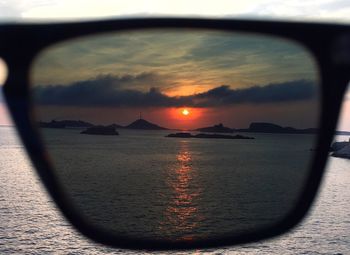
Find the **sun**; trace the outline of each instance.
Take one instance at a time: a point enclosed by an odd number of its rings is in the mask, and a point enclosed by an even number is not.
[[[189,110],[185,108],[185,109],[182,110],[181,113],[186,116],[190,114],[190,111]]]

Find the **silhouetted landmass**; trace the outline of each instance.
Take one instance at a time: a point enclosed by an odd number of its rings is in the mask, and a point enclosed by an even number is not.
[[[294,134],[310,134],[317,133],[319,129],[313,128],[302,129],[298,129],[291,127],[284,127],[271,123],[258,122],[255,122],[251,123],[248,129],[238,129],[235,131],[240,132],[244,132],[265,133],[275,133]]]
[[[291,127],[283,127],[276,124],[264,122],[254,122],[250,124],[249,128],[245,129],[236,129],[223,126],[223,124],[214,125],[214,126],[195,129],[195,131],[205,132],[218,133],[223,133],[242,132],[263,133],[274,133],[295,134],[310,134],[317,133],[318,129],[314,128],[298,129]]]
[[[88,122],[83,121],[79,120],[60,120],[62,121],[51,120],[51,122],[39,122],[39,127],[46,128],[85,128],[94,126],[94,125]]]
[[[116,130],[112,125],[108,126],[96,126],[90,127],[85,130],[81,132],[81,134],[98,135],[119,135],[119,134]]]
[[[183,138],[191,138],[195,137],[190,133],[186,132],[182,132],[180,133],[173,133],[166,136],[167,137]]]
[[[193,135],[190,133],[184,132],[180,132],[182,133],[175,133],[167,135],[166,137],[181,138],[199,138],[224,139],[255,139],[252,137],[245,136],[241,135],[239,135],[231,136],[233,135],[215,134],[208,134],[202,133],[194,135]]]
[[[135,129],[152,130],[165,130],[168,128],[161,127],[157,125],[147,121],[141,118],[137,120],[126,126],[124,127],[126,128],[131,129]]]
[[[209,127],[199,128],[194,131],[198,131],[203,132],[222,133],[230,133],[234,132],[234,129],[233,129],[226,127],[221,123],[220,124]]]
[[[237,129],[226,127],[221,123],[210,127],[206,127],[200,128],[193,130],[196,131],[214,133],[222,133],[243,132],[266,133],[272,133],[295,134],[313,134],[318,132],[318,129],[314,128],[298,129],[291,127],[283,127],[276,124],[263,122],[254,122],[246,129]],[[59,121],[53,120],[50,122],[39,122],[39,126],[43,128],[86,128],[93,127],[96,126],[91,123],[79,120],[63,120]],[[167,128],[162,127],[156,124],[150,122],[144,119],[140,118],[126,126],[122,126],[114,123],[104,127],[111,127],[115,129],[120,129],[125,128],[129,129],[150,130],[167,130]],[[346,131],[336,131],[335,134],[340,135],[350,135],[350,132]]]
[[[103,127],[110,127],[115,129],[120,128],[136,129],[153,130],[166,130],[167,128],[162,127],[148,121],[144,119],[139,119],[135,121],[126,126],[122,126],[114,123],[107,126],[96,125],[96,126],[90,123],[84,121],[76,120],[65,120],[59,121],[53,120],[50,122],[44,122],[40,121],[38,126],[45,128],[76,128]]]

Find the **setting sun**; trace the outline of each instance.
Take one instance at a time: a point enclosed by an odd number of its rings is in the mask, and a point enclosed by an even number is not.
[[[190,114],[189,110],[187,109],[183,109],[182,112],[182,114],[186,116]]]
[[[207,118],[202,118],[206,116],[205,115],[204,113],[208,111],[207,110],[202,108],[186,107],[182,106],[184,107],[178,107],[168,108],[166,113],[163,115],[167,117],[166,123],[165,121],[164,126],[168,125],[169,127],[170,125],[176,129],[184,130],[193,129],[197,128],[199,126],[203,126],[204,127],[211,123],[206,122]],[[208,117],[207,115],[208,119],[212,120],[212,119],[209,115]]]

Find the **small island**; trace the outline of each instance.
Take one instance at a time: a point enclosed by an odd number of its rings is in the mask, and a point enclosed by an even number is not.
[[[105,127],[106,128],[108,127],[118,129],[125,129],[148,130],[167,130],[167,128],[162,127],[158,125],[141,118],[141,115],[140,118],[125,126],[114,123],[107,126],[97,125],[91,124],[91,123],[79,120],[63,120],[59,121],[55,120],[51,120],[50,122],[39,121],[38,123],[39,127],[44,128],[54,128],[58,129],[77,128],[89,128],[98,127],[97,131],[95,132],[100,132],[101,127]],[[95,129],[90,129],[93,130]],[[94,132],[96,131],[91,131]]]
[[[230,133],[234,132],[234,129],[228,128],[230,127],[226,127],[221,123],[218,124],[210,127],[205,127],[196,129],[195,131],[205,132],[218,133]]]
[[[95,126],[88,128],[85,130],[81,132],[81,134],[96,135],[119,135],[119,133],[118,133],[113,125],[109,125],[111,126]]]
[[[57,129],[74,128],[86,128],[93,127],[94,125],[88,122],[83,121],[79,120],[50,120],[52,121],[48,122],[41,121],[38,123],[39,127],[44,128],[53,128]]]
[[[234,130],[237,132],[241,132],[262,133],[267,133],[286,134],[316,134],[318,131],[318,129],[314,128],[296,129],[298,128],[290,127],[283,127],[276,124],[264,122],[252,122],[249,127],[250,128],[244,129],[238,129]]]
[[[254,137],[250,137],[241,135],[233,135],[215,134],[211,134],[201,133],[194,135],[190,134],[192,133],[185,132],[181,132],[179,133],[173,133],[166,136],[166,137],[181,138],[200,138],[219,139],[255,139]]]

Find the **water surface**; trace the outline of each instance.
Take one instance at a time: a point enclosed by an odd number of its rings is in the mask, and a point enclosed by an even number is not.
[[[56,209],[50,198],[46,194],[25,155],[22,146],[18,141],[13,130],[9,128],[1,128],[0,143],[1,160],[0,171],[1,180],[0,191],[0,254],[49,254],[53,253],[64,254],[70,253],[77,254],[112,254],[119,253],[140,254],[138,252],[110,249],[87,240],[73,230]],[[276,239],[236,247],[202,251],[196,252],[212,254],[316,254],[347,254],[350,249],[350,239],[349,235],[350,223],[350,193],[349,188],[350,182],[349,161],[344,159],[331,158],[329,164],[321,194],[308,218],[291,233]],[[186,154],[183,159],[186,161]]]

